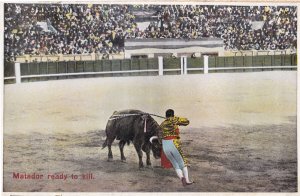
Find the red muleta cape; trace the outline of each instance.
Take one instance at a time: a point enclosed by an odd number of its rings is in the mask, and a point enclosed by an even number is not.
[[[173,167],[171,163],[166,156],[163,151],[162,149],[161,152],[161,166],[164,168],[168,169]]]

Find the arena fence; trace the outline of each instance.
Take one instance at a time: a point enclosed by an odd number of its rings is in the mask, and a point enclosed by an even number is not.
[[[297,70],[297,58],[296,54],[291,54],[289,55],[276,55],[254,56],[239,56],[225,57],[205,56],[197,58],[191,58],[183,56],[179,58],[165,58],[161,57],[149,59],[134,59],[112,60],[82,61],[45,62],[21,63],[5,62],[4,69],[4,83],[15,83],[63,79],[89,77],[105,77],[128,76],[171,75],[182,74],[194,74],[224,72],[246,72],[261,71],[284,70]]]

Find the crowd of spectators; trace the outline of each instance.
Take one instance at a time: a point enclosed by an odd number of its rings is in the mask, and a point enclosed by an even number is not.
[[[297,40],[296,34],[297,30],[297,18],[296,7],[248,6],[249,7],[237,6],[211,6],[189,5],[172,5],[170,6],[160,6],[158,14],[159,18],[159,22],[151,24],[146,32],[145,38],[151,37],[154,38],[174,38],[195,39],[205,37],[215,37],[224,39],[224,49],[243,50],[248,50],[253,49],[258,50],[295,49]],[[253,24],[251,23],[261,21],[262,27],[258,29],[253,29]]]
[[[297,19],[296,7],[268,6],[218,6],[188,5],[141,5],[81,4],[5,4],[4,23],[5,49],[5,58],[9,59],[26,54],[32,54],[36,55],[43,54],[80,54],[97,53],[109,55],[119,53],[124,50],[124,40],[131,38],[137,39],[160,38],[195,39],[207,37],[213,37],[222,38],[224,42],[224,48],[228,50],[248,50],[252,49],[259,50],[296,49]],[[136,20],[135,11],[150,11],[153,13],[152,20],[147,28],[143,30],[139,29],[138,23]],[[45,31],[37,24],[42,21],[46,21],[54,27],[55,31]],[[262,21],[262,28],[254,29],[252,23]]]

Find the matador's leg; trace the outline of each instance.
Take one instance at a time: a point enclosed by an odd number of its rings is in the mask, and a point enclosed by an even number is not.
[[[175,146],[178,150],[183,159],[185,166],[187,166],[188,162],[188,161],[184,154],[183,153],[182,149],[181,148],[181,141],[178,139],[174,139],[173,141]]]

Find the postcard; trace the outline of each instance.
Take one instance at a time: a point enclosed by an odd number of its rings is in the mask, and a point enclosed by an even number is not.
[[[4,2],[3,7],[4,24],[3,131],[3,195],[44,195],[142,193],[168,194],[173,193],[280,193],[298,193],[297,118],[297,35],[298,4],[286,4],[249,3],[169,2],[120,3],[106,2],[63,2]]]

